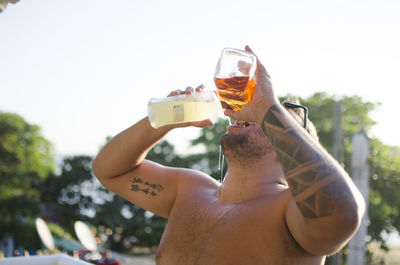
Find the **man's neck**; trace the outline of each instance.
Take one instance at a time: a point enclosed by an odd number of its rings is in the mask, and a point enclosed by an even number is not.
[[[228,165],[227,173],[219,191],[219,197],[222,202],[231,203],[236,203],[250,200],[266,196],[271,196],[276,194],[287,188],[287,184],[284,178],[284,175],[280,163],[269,157],[269,159],[262,159],[256,158],[252,161],[247,161],[247,163],[236,163],[235,161],[231,161]]]

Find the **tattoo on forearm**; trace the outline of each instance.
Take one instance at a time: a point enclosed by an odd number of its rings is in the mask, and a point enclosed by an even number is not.
[[[163,191],[163,186],[160,184],[154,184],[147,182],[149,181],[144,181],[140,178],[136,177],[134,177],[131,182],[131,191],[135,191],[134,192],[140,191],[146,194],[148,194],[152,196],[157,196],[159,192]]]
[[[341,175],[340,170],[325,154],[314,151],[312,140],[306,137],[302,137],[298,131],[288,125],[285,115],[291,115],[283,111],[278,105],[273,105],[268,111],[263,119],[262,128],[264,132],[272,143],[279,158],[291,191],[300,210],[305,217],[310,218],[315,218],[332,215],[334,209],[338,201],[350,195],[349,189]]]

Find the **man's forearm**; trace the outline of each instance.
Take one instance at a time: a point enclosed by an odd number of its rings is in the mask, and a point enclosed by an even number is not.
[[[169,126],[165,126],[155,130],[150,124],[147,117],[112,138],[103,148],[96,157],[92,165],[94,173],[98,178],[114,177],[124,173],[138,166],[143,160],[150,149],[173,128]]]
[[[311,218],[317,218],[332,215],[336,205],[340,200],[348,197],[352,197],[351,190],[346,179],[347,175],[338,163],[317,143],[306,132],[280,104],[274,104],[266,113],[261,123],[264,132],[272,143],[279,158],[291,191],[300,210],[304,217]]]

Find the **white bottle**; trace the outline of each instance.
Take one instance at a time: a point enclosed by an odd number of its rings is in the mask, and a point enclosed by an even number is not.
[[[148,103],[148,116],[152,127],[157,128],[169,124],[173,124],[196,121],[215,118],[222,109],[219,101],[216,95],[213,91],[204,91],[196,93],[196,92],[189,95],[181,95],[163,98],[151,98]]]

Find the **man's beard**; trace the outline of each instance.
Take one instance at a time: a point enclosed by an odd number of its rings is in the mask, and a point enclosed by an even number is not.
[[[229,157],[235,158],[239,160],[246,160],[250,158],[260,158],[264,156],[273,150],[273,146],[272,145],[260,129],[257,133],[257,140],[252,137],[248,135],[242,134],[226,134],[221,137],[220,143],[222,147],[224,155],[229,159]]]

